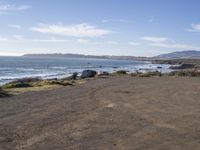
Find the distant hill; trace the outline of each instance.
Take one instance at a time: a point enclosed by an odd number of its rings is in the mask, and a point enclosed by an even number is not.
[[[25,57],[29,57],[44,58],[87,58],[102,59],[110,59],[125,60],[148,60],[151,58],[143,57],[127,56],[112,56],[106,55],[102,56],[90,55],[74,54],[62,54],[57,53],[53,54],[26,54],[22,56]]]
[[[154,57],[145,57],[127,56],[118,56],[102,55],[104,56],[91,55],[73,54],[70,53],[66,54],[55,53],[53,54],[26,54],[22,56],[24,57],[28,57],[45,58],[79,58],[86,58],[103,59],[107,59],[124,60],[147,60],[164,59],[185,59],[200,58],[200,51],[190,50],[186,51],[179,51],[166,54],[162,54]]]
[[[174,59],[178,58],[176,59],[185,58],[200,58],[200,51],[190,50],[186,51],[179,51],[166,54],[163,54],[153,57],[157,59],[157,58],[164,59]]]

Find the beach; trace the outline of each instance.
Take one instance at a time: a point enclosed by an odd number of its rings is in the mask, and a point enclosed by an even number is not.
[[[2,98],[0,100],[0,149],[5,150],[20,150],[24,149],[29,150],[33,150],[44,149],[53,150],[57,149],[62,150],[106,150],[110,149],[115,150],[141,150],[145,149],[154,150],[187,150],[189,149],[198,150],[200,146],[200,89],[200,77],[177,77],[173,76],[151,77],[146,78],[126,76],[109,76],[107,77],[85,79],[85,83],[73,86],[59,86],[52,89],[28,92],[14,96]]]

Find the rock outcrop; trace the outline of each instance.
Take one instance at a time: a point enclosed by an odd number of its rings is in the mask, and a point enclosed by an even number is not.
[[[193,69],[195,66],[195,64],[188,64],[184,63],[184,64],[177,65],[175,66],[171,66],[170,69]]]
[[[102,71],[98,71],[97,74],[99,76],[108,76],[110,74],[108,72]]]
[[[84,70],[81,75],[81,78],[87,78],[96,77],[94,76],[98,73],[96,71],[92,70]]]

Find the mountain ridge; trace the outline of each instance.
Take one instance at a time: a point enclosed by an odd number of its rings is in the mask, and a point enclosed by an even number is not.
[[[124,56],[106,55],[92,55],[76,54],[68,53],[64,54],[60,53],[44,54],[26,54],[22,56],[24,57],[39,57],[44,58],[49,57],[66,58],[86,58],[103,59],[112,59],[129,60],[144,60],[161,59],[187,59],[196,58],[200,58],[200,51],[194,50],[187,50],[185,51],[177,51],[170,53],[163,54],[152,57],[146,57],[128,56]]]
[[[155,58],[170,59],[176,59],[176,58],[178,59],[183,58],[187,59],[188,58],[200,58],[200,51],[194,50],[188,50],[184,51],[176,51],[171,53],[163,54],[153,57]]]
[[[55,53],[53,54],[26,54],[22,56],[25,57],[39,57],[43,58],[50,57],[65,58],[87,58],[102,59],[113,59],[128,60],[145,60],[149,59],[148,57],[144,57],[128,56],[122,56],[106,55],[99,55],[101,56],[95,55],[91,55],[75,54],[70,53],[64,54],[59,53]]]

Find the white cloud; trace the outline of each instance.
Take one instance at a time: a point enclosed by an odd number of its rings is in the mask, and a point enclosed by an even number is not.
[[[115,45],[120,44],[116,41],[108,41],[107,44]]]
[[[158,43],[162,42],[165,42],[169,39],[165,37],[159,37],[151,36],[147,36],[145,37],[141,37],[141,39],[149,42],[153,42],[157,43],[160,42]]]
[[[88,24],[82,23],[84,24],[70,25],[56,24],[50,25],[42,24],[36,27],[32,27],[31,30],[34,31],[42,33],[46,33],[50,34],[66,36],[77,37],[97,37],[106,35],[110,33],[111,33],[111,31],[99,28],[96,27]]]
[[[134,46],[139,46],[141,44],[137,42],[130,42],[127,44]]]
[[[9,25],[9,27],[17,29],[21,29],[21,26],[16,24],[12,24],[14,25]]]
[[[183,44],[173,43],[152,43],[149,45],[153,46],[165,48],[169,48],[184,49],[188,49],[192,48],[192,49],[195,47]],[[197,48],[196,46],[195,49]]]
[[[38,39],[26,40],[26,42],[38,42],[43,43],[44,42],[46,43],[51,42],[49,43],[53,42],[57,43],[61,43],[70,42],[68,40],[62,39],[51,38],[49,39]]]
[[[200,24],[191,24],[191,28],[189,29],[187,29],[187,31],[192,32],[200,32]]]
[[[87,39],[77,39],[76,42],[80,44],[93,44],[97,45],[95,44],[103,45],[107,44],[112,45],[116,45],[120,44],[116,41],[109,41],[101,42],[97,42],[91,41]]]
[[[131,23],[133,22],[128,20],[122,19],[106,19],[101,21],[103,22],[101,23],[108,23],[112,22],[121,23]]]
[[[0,52],[0,56],[21,56],[25,54],[23,53],[12,53]]]
[[[77,39],[77,42],[80,44],[88,44],[90,41],[91,40],[83,39]]]
[[[24,39],[24,35],[13,35],[13,38],[16,40],[23,40]]]
[[[0,42],[8,41],[8,39],[3,37],[0,37]]]
[[[200,47],[191,45],[183,44],[178,43],[168,38],[164,37],[157,37],[153,36],[155,37],[145,37],[139,38],[146,41],[147,41],[150,46],[152,46],[166,48],[182,49],[198,49],[199,51]]]
[[[27,43],[34,42],[32,43],[36,42],[43,43],[43,42],[46,43],[50,42],[49,43],[53,42],[57,43],[60,42],[58,43],[63,42],[61,43],[69,42],[69,40],[65,39],[63,39],[52,37],[45,39],[30,39],[24,38],[24,35],[12,35],[12,37],[8,38],[6,38],[0,37],[0,42],[4,42],[15,43]]]
[[[18,5],[4,4],[0,4],[0,11],[4,12],[13,11],[20,11],[29,9],[32,7],[29,5]]]

